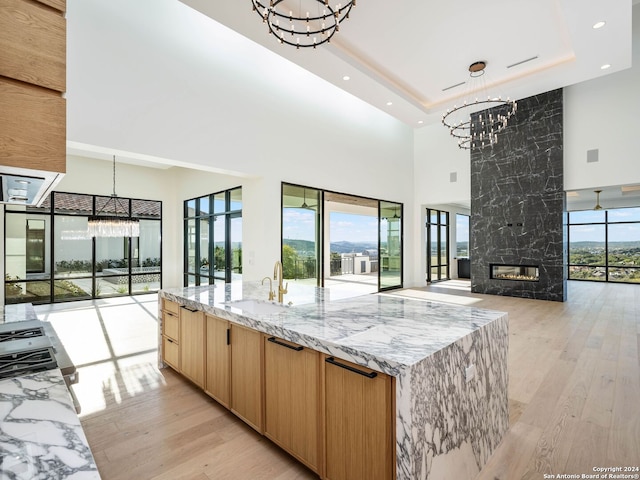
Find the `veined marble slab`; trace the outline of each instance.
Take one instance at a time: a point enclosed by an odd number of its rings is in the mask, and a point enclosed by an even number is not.
[[[335,295],[328,289],[292,284],[283,301],[294,303],[280,313],[254,314],[227,303],[242,299],[268,299],[268,287],[255,282],[161,290],[159,296],[254,329],[394,376],[396,380],[396,480],[474,479],[508,429],[507,366],[508,340],[508,321],[506,313],[469,307],[376,294],[349,297],[342,291]]]
[[[303,285],[289,285],[289,292],[283,301],[294,303],[281,313],[255,314],[225,303],[245,299],[266,300],[268,289],[256,281],[212,286],[192,287],[160,290],[160,296],[249,327],[392,375],[397,375],[400,369],[417,363],[441,349],[506,314],[501,312],[384,295],[362,295],[331,300],[332,290]]]
[[[38,320],[37,315],[32,304],[30,303],[26,303],[22,304],[8,305],[0,306],[0,324],[33,320]]]
[[[99,480],[100,476],[62,375],[59,369],[54,369],[7,379],[0,381],[0,478],[20,480],[56,479],[79,480]]]

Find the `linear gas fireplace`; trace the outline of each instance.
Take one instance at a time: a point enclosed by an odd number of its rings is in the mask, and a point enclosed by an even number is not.
[[[514,265],[494,264],[490,264],[490,279],[505,280],[528,281],[535,282],[539,281],[539,267],[532,265]]]

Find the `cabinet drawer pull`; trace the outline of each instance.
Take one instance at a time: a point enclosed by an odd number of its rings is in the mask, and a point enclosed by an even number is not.
[[[305,348],[301,346],[292,346],[288,344],[281,342],[279,342],[275,337],[271,337],[267,339],[267,340],[272,343],[291,349],[295,351],[301,351]]]
[[[170,338],[166,338],[166,340],[170,343],[174,344],[175,342],[171,339]]]
[[[230,334],[231,332],[230,328],[227,328],[226,333],[226,344],[229,345],[231,344]]]
[[[325,359],[326,362],[345,369],[372,379],[377,376],[377,372],[366,372],[350,366],[337,362],[334,357],[329,357]]]
[[[197,309],[193,309],[186,306],[181,305],[180,309],[181,308],[182,308],[193,313],[197,312],[199,310]]]

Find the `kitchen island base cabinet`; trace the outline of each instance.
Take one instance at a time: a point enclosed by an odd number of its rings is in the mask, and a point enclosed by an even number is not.
[[[205,355],[205,320],[203,311],[191,310],[183,306],[180,310],[180,372],[200,387],[204,389]]]
[[[206,373],[205,392],[226,408],[230,408],[230,367],[231,357],[230,334],[230,325],[228,321],[211,315],[206,315]]]
[[[163,299],[161,312],[162,324],[162,360],[176,371],[180,372],[180,352],[179,341],[180,335],[179,304]]]
[[[330,480],[393,480],[394,464],[394,454],[393,419],[392,380],[390,376],[332,357],[325,357],[324,364],[325,389],[324,393],[325,411],[325,441],[326,455],[325,479]]]
[[[273,336],[264,336],[265,406],[265,435],[314,471],[319,473],[320,459],[320,353],[315,351]]]
[[[263,401],[262,359],[263,355],[262,333],[255,330],[232,324],[230,333],[231,353],[231,411],[256,430],[263,434]]]
[[[178,372],[180,371],[180,366],[179,361],[180,355],[179,346],[176,341],[171,339],[167,337],[163,337],[162,342],[163,340],[162,349],[163,361]]]

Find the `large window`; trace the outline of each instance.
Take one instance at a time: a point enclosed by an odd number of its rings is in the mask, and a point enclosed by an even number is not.
[[[449,265],[449,244],[448,240],[449,236],[449,212],[432,209],[427,209],[426,222],[426,236],[427,282],[435,282],[443,280],[447,280],[450,278]]]
[[[88,217],[98,210],[108,197],[60,192],[53,192],[40,207],[28,207],[8,204],[5,209],[5,300],[6,304],[31,302],[37,304],[154,292],[161,288],[161,202],[118,197],[129,207],[129,215],[140,220],[140,238],[93,238],[88,235]]]
[[[403,282],[402,269],[402,204],[312,188],[304,186],[282,183],[282,260],[285,279],[322,286],[356,288],[365,293],[401,287]]]
[[[569,212],[569,279],[581,280],[619,282],[628,283],[640,283],[640,207],[605,210],[594,210]]]
[[[241,279],[242,269],[242,192],[240,187],[188,200],[184,201],[184,286],[213,284],[217,282],[223,283]]]
[[[282,184],[282,258],[284,278],[293,280],[304,281],[313,284],[319,284],[320,246],[320,214],[321,210],[320,191],[316,189],[294,185]]]
[[[456,258],[469,258],[470,224],[470,215],[456,214]]]

